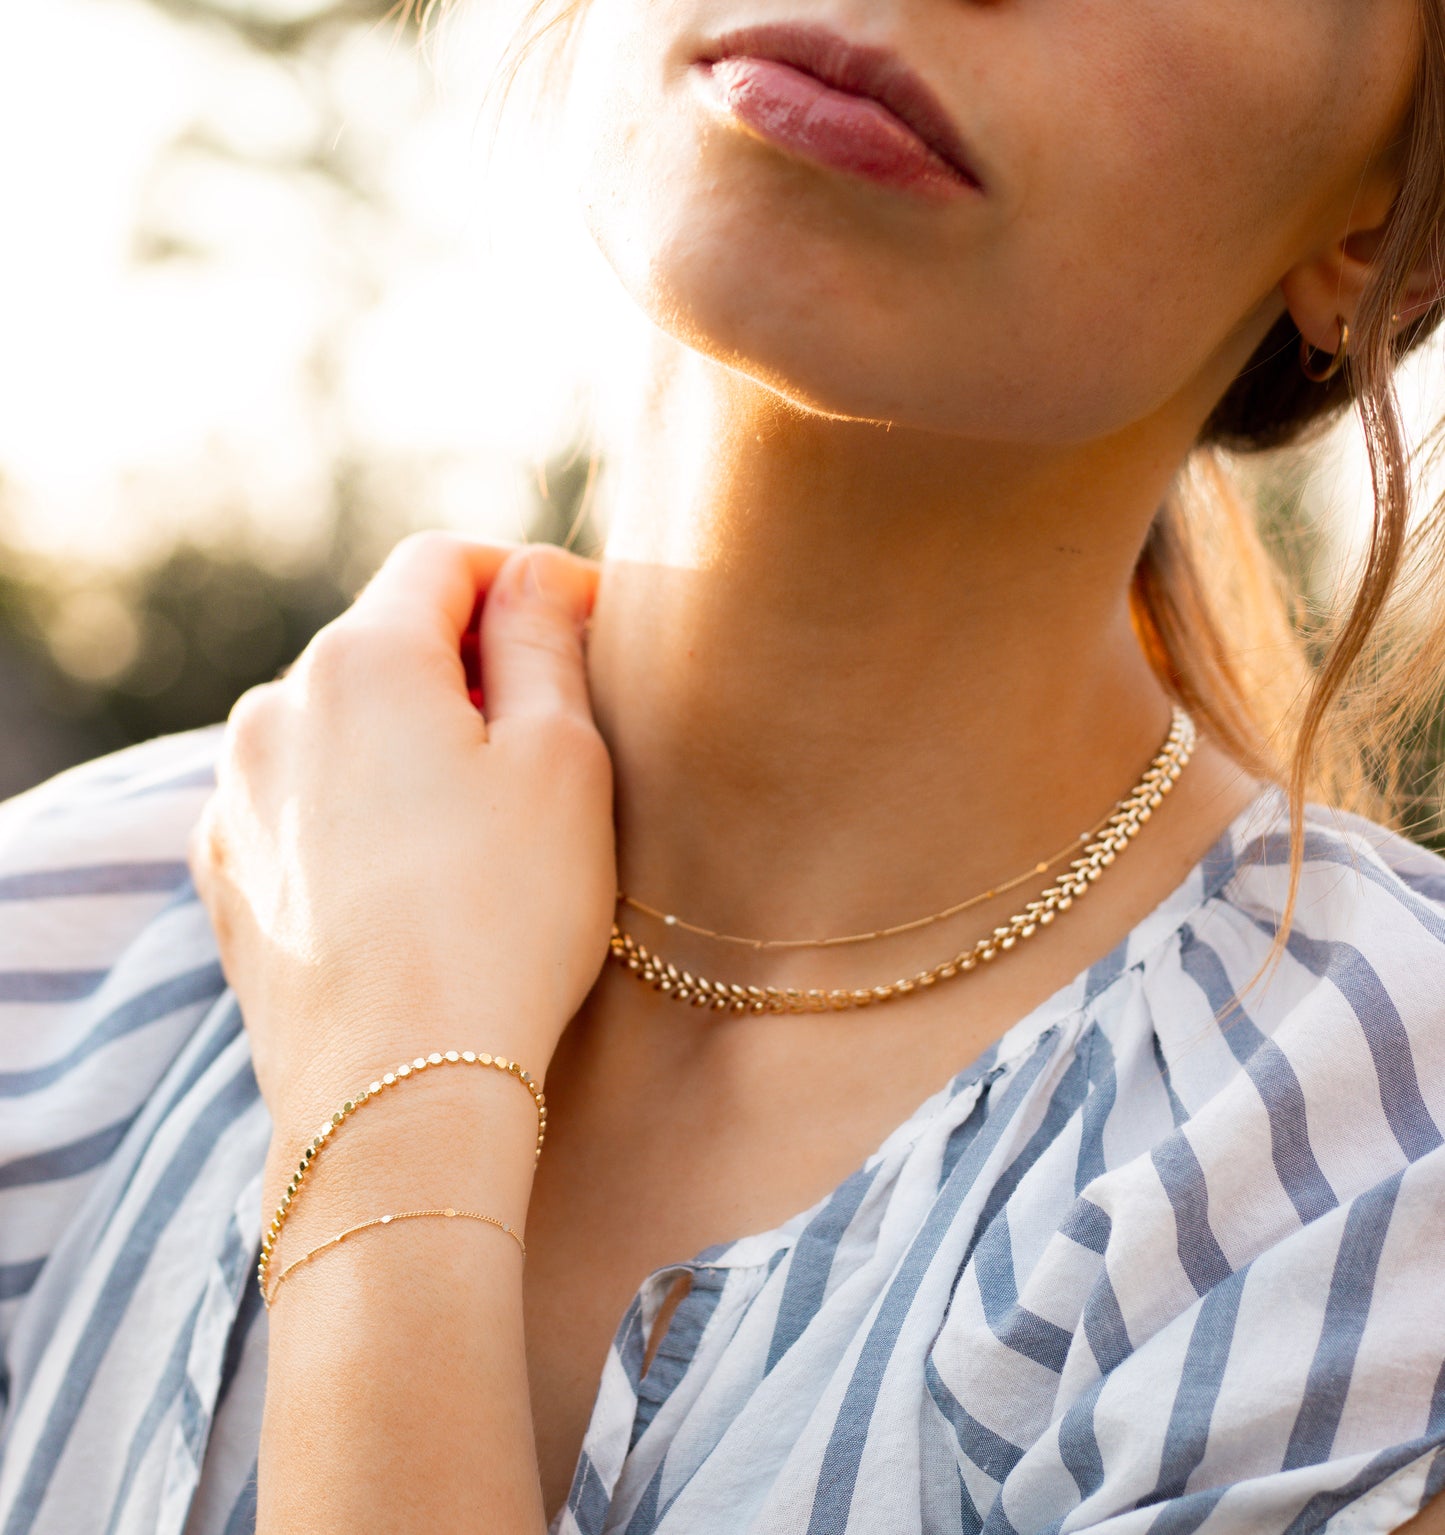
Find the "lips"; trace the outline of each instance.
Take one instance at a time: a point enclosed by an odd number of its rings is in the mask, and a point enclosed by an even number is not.
[[[706,67],[731,59],[754,58],[786,65],[810,76],[829,89],[872,102],[891,114],[959,178],[977,189],[982,185],[957,126],[932,90],[898,55],[885,48],[851,42],[824,28],[791,24],[774,24],[741,29],[723,35],[700,54],[697,63]]]

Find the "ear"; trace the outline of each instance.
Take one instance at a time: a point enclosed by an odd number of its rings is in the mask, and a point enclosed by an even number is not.
[[[1294,322],[1309,345],[1325,355],[1337,351],[1340,341],[1340,321],[1353,325],[1366,292],[1376,276],[1387,223],[1398,192],[1398,181],[1381,176],[1376,184],[1361,187],[1346,228],[1335,241],[1291,269],[1279,288]],[[1438,251],[1413,274],[1395,309],[1402,329],[1445,295],[1445,252]]]

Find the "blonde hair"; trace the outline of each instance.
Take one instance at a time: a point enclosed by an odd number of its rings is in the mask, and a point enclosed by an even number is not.
[[[1445,293],[1439,293],[1401,328],[1395,318],[1414,275],[1423,269],[1445,276],[1445,0],[1419,0],[1420,61],[1413,102],[1404,128],[1402,185],[1375,259],[1374,277],[1351,327],[1346,366],[1327,383],[1309,381],[1300,365],[1300,334],[1289,314],[1281,317],[1213,411],[1173,494],[1155,518],[1137,566],[1131,596],[1136,633],[1157,674],[1211,738],[1246,769],[1289,790],[1292,853],[1290,895],[1280,932],[1287,931],[1301,864],[1304,803],[1311,798],[1400,826],[1413,785],[1406,742],[1445,689],[1445,609],[1421,614],[1420,594],[1445,590],[1445,503],[1413,517],[1410,457],[1394,384],[1396,364],[1436,329],[1445,315]],[[1260,534],[1258,510],[1244,500],[1223,465],[1222,454],[1247,454],[1305,442],[1353,406],[1358,410],[1373,483],[1373,514],[1366,555],[1352,593],[1325,615],[1309,615]],[[500,108],[525,62],[540,50],[549,89],[564,72],[586,0],[531,0],[494,84]]]
[[[1245,767],[1288,788],[1292,836],[1290,895],[1281,929],[1289,926],[1302,861],[1302,808],[1309,797],[1401,827],[1410,798],[1421,793],[1408,743],[1445,688],[1445,612],[1427,596],[1445,585],[1445,502],[1413,516],[1410,453],[1394,386],[1397,362],[1436,330],[1445,312],[1441,291],[1401,328],[1395,318],[1415,274],[1425,269],[1445,280],[1445,4],[1419,0],[1420,60],[1412,105],[1404,130],[1402,183],[1375,260],[1374,276],[1351,327],[1346,366],[1329,383],[1312,383],[1299,365],[1300,334],[1289,315],[1282,316],[1216,407],[1201,436],[1196,462],[1152,527],[1134,578],[1135,624],[1156,670],[1211,736]],[[1352,592],[1329,613],[1311,615],[1262,543],[1256,510],[1243,504],[1219,469],[1219,449],[1248,453],[1298,443],[1315,435],[1353,405],[1358,412],[1372,480],[1373,508],[1366,553]],[[1290,657],[1272,678],[1253,671],[1252,657]]]

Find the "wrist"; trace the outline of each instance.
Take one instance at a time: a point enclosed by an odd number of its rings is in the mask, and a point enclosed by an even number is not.
[[[284,1199],[287,1203],[278,1244],[287,1248],[287,1260],[351,1222],[397,1211],[444,1204],[492,1209],[504,1220],[520,1226],[525,1215],[537,1156],[539,1112],[534,1096],[516,1076],[493,1067],[459,1061],[410,1071],[364,1100],[318,1076],[294,1086],[286,1101],[288,1109],[275,1120],[263,1181],[263,1229],[269,1229]]]
[[[508,1082],[523,1103],[532,1100],[534,1117],[542,1120],[543,1076],[527,1058],[452,1042],[445,1027],[435,1032],[441,1041],[419,1052],[414,1038],[406,1045],[323,1047],[278,1085],[269,1098],[274,1128],[305,1145],[320,1131],[338,1132],[354,1115],[366,1110],[373,1123],[375,1106],[404,1096],[407,1103],[416,1103],[418,1091],[429,1101],[434,1095],[456,1093],[456,1112],[465,1114],[470,1106],[487,1101],[489,1092],[472,1086],[482,1080]]]

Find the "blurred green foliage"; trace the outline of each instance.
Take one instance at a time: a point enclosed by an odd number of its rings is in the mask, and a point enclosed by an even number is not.
[[[444,0],[143,0],[176,28],[199,31],[220,44],[220,55],[255,61],[288,80],[315,109],[314,129],[280,152],[261,135],[256,149],[224,141],[198,121],[161,150],[147,186],[178,158],[209,178],[235,163],[307,197],[340,244],[376,244],[372,266],[359,261],[308,362],[320,447],[330,467],[330,485],[317,491],[320,534],[282,557],[243,532],[201,543],[188,538],[135,567],[82,570],[70,564],[44,562],[5,536],[5,483],[0,472],[0,800],[82,760],[162,734],[220,721],[245,689],[272,678],[301,651],[312,635],[345,608],[396,540],[427,521],[424,494],[402,466],[386,463],[379,448],[328,427],[327,396],[336,385],[338,352],[371,296],[377,264],[388,260],[380,233],[403,216],[364,135],[352,133],[330,64],[364,33],[390,34],[398,52],[416,47]],[[595,553],[598,542],[586,505],[594,464],[573,453],[540,467],[525,536]],[[189,193],[167,200],[141,196],[135,207],[131,259],[147,266],[207,257],[187,223],[192,206]],[[220,481],[196,486],[198,528],[213,528],[228,518],[230,489]],[[351,224],[341,215],[354,207],[369,207],[388,223]]]
[[[264,549],[182,543],[140,568],[88,576],[83,581],[29,561],[0,543],[0,800],[78,762],[154,736],[223,720],[242,691],[271,679],[296,657],[315,633],[348,605],[393,544],[416,524],[363,500],[343,500],[314,548],[282,569],[268,564]],[[542,467],[528,540],[564,543],[581,553],[596,554],[600,542],[588,509],[589,461],[576,454]]]
[[[278,564],[273,551],[244,542],[181,543],[135,569],[85,573],[41,565],[6,543],[0,522],[0,800],[78,761],[157,735],[223,720],[239,693],[276,675],[353,597],[393,542],[427,518],[407,504],[406,476],[368,474],[365,442],[325,441],[332,474],[322,532],[303,553]],[[317,206],[385,206],[393,196],[357,135],[344,132],[347,120],[324,66],[360,33],[394,28],[398,48],[412,47],[447,0],[143,0],[177,27],[202,30],[295,83],[316,109],[315,129],[286,151],[252,154],[194,124],[166,153],[200,160],[204,169],[242,160],[259,174],[326,193]],[[1265,538],[1302,602],[1297,618],[1306,634],[1329,560],[1320,529],[1301,513],[1302,465],[1293,459],[1256,482]],[[597,463],[581,450],[541,466],[526,537],[597,554],[600,536],[589,514]],[[1406,777],[1419,788],[1406,808],[1406,821],[1421,837],[1445,845],[1435,781],[1445,754],[1445,709],[1425,718],[1409,746]],[[156,266],[206,255],[186,223],[187,199],[139,203],[131,255],[137,263]],[[337,375],[337,354],[376,274],[364,266],[353,274],[353,303],[338,305],[333,334],[324,332],[308,365],[316,393],[324,400]],[[338,223],[338,239],[348,251],[372,238],[379,226]],[[224,485],[215,504],[224,512]]]

